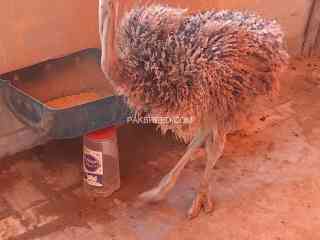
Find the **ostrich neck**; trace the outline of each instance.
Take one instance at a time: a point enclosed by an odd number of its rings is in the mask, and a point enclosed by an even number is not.
[[[102,61],[104,65],[105,72],[110,79],[110,75],[112,72],[110,68],[115,64],[116,55],[115,52],[115,43],[116,25],[118,14],[119,3],[118,0],[99,0],[99,30],[101,42],[102,56]]]

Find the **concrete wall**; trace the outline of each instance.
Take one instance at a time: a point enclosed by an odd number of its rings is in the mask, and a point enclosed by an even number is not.
[[[9,1],[0,1],[0,25],[2,32],[0,39],[0,74],[11,71],[43,61],[72,53],[82,49],[89,48],[99,47],[98,30],[97,24],[98,20],[97,10],[98,0],[92,1],[83,0],[73,1],[57,0],[53,1],[43,0],[31,0],[27,1],[11,0]],[[163,0],[155,2],[167,3],[195,10],[215,8],[220,9],[228,8],[231,9],[247,9],[255,11],[269,18],[276,18],[281,24],[287,34],[287,41],[291,54],[297,54],[300,52],[307,19],[311,5],[313,0],[200,0]],[[123,9],[128,9],[138,2],[137,0],[118,0],[121,4]],[[150,2],[150,0],[142,0],[142,2]]]
[[[0,27],[1,31],[0,44],[0,74],[8,72],[38,63],[48,59],[60,57],[83,49],[90,48],[99,47],[98,28],[97,29],[98,17],[98,0],[78,0],[74,1],[62,0],[56,0],[52,1],[46,0],[30,0],[26,1],[16,0],[9,0],[7,1],[0,1]]]
[[[89,48],[99,47],[98,30],[97,24],[98,20],[98,16],[97,12],[98,4],[97,0],[93,1],[83,0],[73,1],[57,0],[53,1],[43,0],[31,0],[27,1],[11,0],[9,1],[0,1],[0,25],[2,32],[0,39],[0,74],[11,71],[43,61],[72,53],[82,49]],[[313,0],[201,0],[164,0],[153,2],[169,3],[177,6],[186,7],[192,10],[208,9],[213,8],[222,9],[226,8],[233,9],[247,9],[255,11],[269,18],[276,18],[280,22],[287,34],[288,45],[291,53],[296,54],[300,52],[307,19],[311,5]],[[118,0],[121,4],[123,9],[128,9],[138,2],[137,0]],[[150,0],[142,0],[142,2],[150,2]]]

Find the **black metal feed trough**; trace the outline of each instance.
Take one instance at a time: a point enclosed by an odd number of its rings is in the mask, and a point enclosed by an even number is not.
[[[127,118],[131,113],[131,111],[125,103],[125,98],[121,96],[110,96],[84,104],[64,109],[57,109],[48,107],[48,106],[17,88],[8,81],[0,80],[0,91],[7,105],[14,115],[21,121],[45,136],[52,139],[62,139],[79,137],[89,132],[109,126],[122,124],[126,123]]]

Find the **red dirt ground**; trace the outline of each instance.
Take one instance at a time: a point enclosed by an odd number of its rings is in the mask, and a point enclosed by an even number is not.
[[[215,168],[213,180],[215,205],[215,211],[209,215],[202,214],[190,222],[185,217],[186,212],[192,201],[204,167],[204,161],[200,155],[186,168],[176,187],[162,203],[135,208],[133,204],[138,194],[156,184],[164,174],[168,172],[184,152],[185,146],[176,142],[171,136],[160,136],[154,127],[138,126],[127,126],[120,129],[119,140],[122,188],[108,199],[87,200],[82,194],[80,169],[81,159],[81,140],[55,141],[40,147],[0,161],[0,201],[2,197],[8,206],[8,213],[0,216],[0,236],[16,236],[12,239],[69,239],[71,228],[76,239],[85,239],[77,236],[77,231],[89,231],[92,239],[143,239],[147,240],[176,239],[255,240],[281,240],[305,240],[320,239],[320,102],[320,61],[316,59],[297,59],[292,61],[289,72],[283,76],[281,97],[274,107],[265,109],[259,114],[250,129],[229,136],[225,152]],[[27,182],[40,192],[44,199],[32,202],[32,206],[40,205],[40,210],[35,212],[35,217],[23,218],[30,207],[22,210],[14,205],[18,202],[11,193],[20,182]],[[1,221],[10,215],[16,216],[27,230],[22,233],[8,234],[11,228],[1,226]],[[19,193],[19,198],[27,196],[23,189]],[[49,220],[42,224],[38,224],[44,219]]]

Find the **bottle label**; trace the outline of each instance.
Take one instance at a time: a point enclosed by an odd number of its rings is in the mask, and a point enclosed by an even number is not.
[[[103,175],[103,154],[102,152],[94,151],[85,147],[84,146],[83,155],[83,167],[85,175],[85,179],[88,184],[94,186],[102,187],[103,185],[102,179]]]

